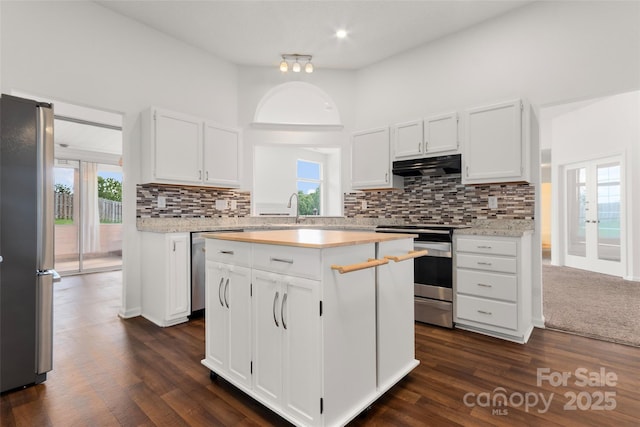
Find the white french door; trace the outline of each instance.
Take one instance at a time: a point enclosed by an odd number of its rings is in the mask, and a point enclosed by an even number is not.
[[[624,187],[621,157],[611,157],[591,161],[565,165],[565,220],[565,262],[566,266],[617,276],[623,276],[622,251],[622,241],[623,231]]]

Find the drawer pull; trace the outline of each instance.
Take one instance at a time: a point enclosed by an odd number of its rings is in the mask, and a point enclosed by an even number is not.
[[[477,310],[478,313],[488,315],[492,315],[492,312],[485,311],[481,310]]]
[[[288,259],[272,257],[269,259],[273,262],[281,262],[291,264],[295,263],[293,259]]]
[[[410,259],[412,259],[428,255],[429,251],[427,250],[411,250],[406,254],[398,256],[384,256],[385,259],[391,260],[395,262],[398,262]]]
[[[219,253],[224,254],[233,255],[234,253],[234,251],[230,250],[220,250]]]
[[[480,249],[492,249],[492,247],[487,245],[478,245],[477,248]]]
[[[478,265],[491,266],[492,264],[493,263],[487,262],[477,262]]]
[[[387,264],[390,261],[387,259],[370,259],[366,262],[365,262],[343,266],[341,265],[331,265],[331,270],[337,270],[341,274],[348,273],[354,271],[375,267],[381,265]]]
[[[492,285],[480,283],[477,283],[477,286],[488,288],[491,288],[492,286]]]

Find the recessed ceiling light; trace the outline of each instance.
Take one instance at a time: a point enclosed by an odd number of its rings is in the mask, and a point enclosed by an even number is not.
[[[336,31],[336,37],[340,39],[342,39],[346,38],[347,34],[347,31],[344,29],[340,29]]]

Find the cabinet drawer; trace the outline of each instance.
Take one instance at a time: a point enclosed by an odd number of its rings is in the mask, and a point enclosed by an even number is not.
[[[516,302],[517,298],[517,277],[514,275],[458,269],[457,272],[457,292],[482,297],[498,299],[509,301]]]
[[[472,252],[476,253],[500,255],[517,256],[517,241],[484,239],[478,238],[458,238],[456,250],[462,252]]]
[[[469,296],[457,295],[457,318],[458,318],[514,330],[518,330],[518,325],[517,304],[490,300]]]
[[[319,249],[262,244],[253,244],[253,264],[254,268],[293,276],[315,279],[320,279],[320,274],[321,258]]]
[[[230,264],[247,266],[251,266],[251,244],[243,242],[228,241],[208,238],[205,245],[206,251],[206,259],[212,261],[216,261]]]
[[[457,259],[456,264],[457,267],[470,268],[481,270],[501,272],[512,273],[517,273],[517,262],[515,258],[505,257],[499,257],[487,256],[463,253],[457,253],[456,258]]]

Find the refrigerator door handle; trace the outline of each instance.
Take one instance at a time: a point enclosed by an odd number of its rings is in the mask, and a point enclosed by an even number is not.
[[[54,159],[53,126],[53,109],[46,105],[38,105],[36,117],[37,129],[37,178],[38,182],[37,205],[37,212],[39,220],[37,227],[37,269],[42,270],[48,270],[53,268],[54,262],[54,179],[53,175]]]
[[[36,299],[37,307],[36,316],[36,374],[41,374],[52,370],[53,346],[53,288],[54,276],[59,275],[53,270],[38,271],[36,277],[37,292]]]

